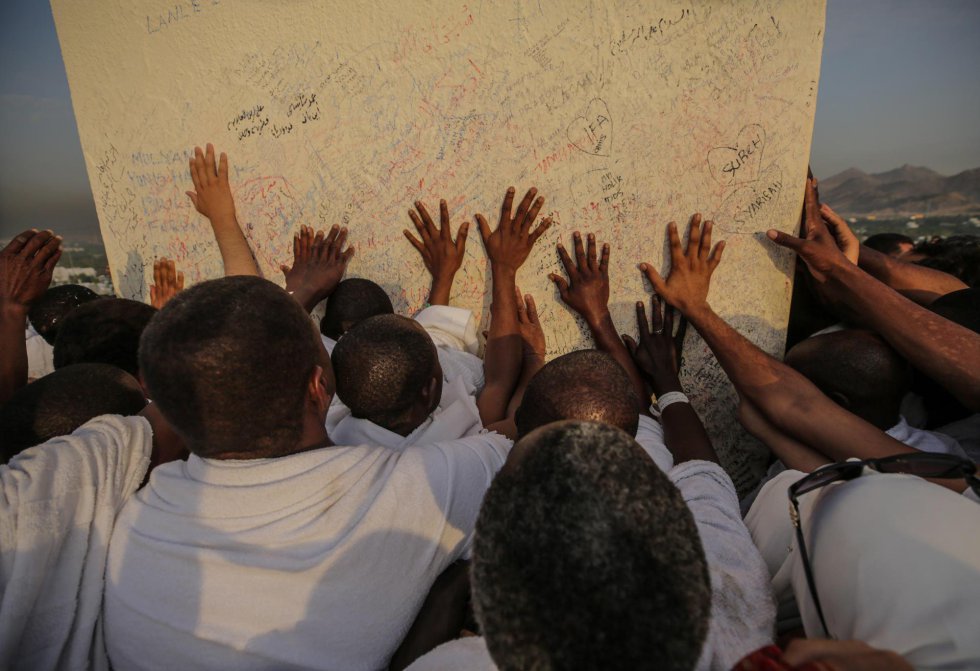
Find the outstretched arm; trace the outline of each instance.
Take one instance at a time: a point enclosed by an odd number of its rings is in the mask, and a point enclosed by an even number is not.
[[[851,319],[875,331],[914,366],[950,391],[960,402],[976,412],[980,412],[980,335],[948,320],[911,301],[869,275],[849,261],[842,253],[823,220],[812,181],[808,180],[805,199],[805,237],[800,238],[773,230],[767,232],[771,240],[796,252],[807,265],[814,280],[813,285],[830,303],[844,307]]]
[[[0,405],[9,400],[16,391],[27,384],[28,365],[25,335],[27,316],[30,305],[43,295],[51,281],[54,268],[61,255],[61,238],[48,231],[29,230],[18,234],[0,253]]]
[[[624,335],[623,340],[638,368],[650,384],[658,400],[671,392],[684,393],[679,378],[680,355],[685,329],[683,318],[677,337],[673,331],[673,310],[665,305],[661,298],[654,295],[652,302],[653,319],[652,330],[648,323],[643,302],[637,302],[636,308],[639,336],[639,343]],[[661,409],[661,420],[664,432],[664,441],[674,458],[675,463],[697,459],[719,463],[718,457],[700,419],[689,402],[673,402]]]
[[[485,386],[478,399],[477,404],[485,427],[504,418],[522,368],[522,343],[517,303],[516,272],[526,260],[534,244],[552,223],[547,218],[532,231],[532,227],[544,201],[533,186],[525,195],[512,217],[511,213],[515,189],[510,187],[505,196],[497,229],[491,232],[488,221],[480,214],[475,215],[490,263],[492,286],[491,320],[484,358]]]
[[[788,468],[805,472],[810,472],[831,462],[826,456],[776,428],[751,401],[741,397],[737,415],[739,421],[746,431],[767,446]]]
[[[190,170],[194,191],[186,192],[199,213],[207,217],[211,224],[222,258],[226,276],[239,275],[248,275],[259,276],[260,272],[236,217],[234,201],[230,190],[228,160],[226,154],[221,152],[217,166],[215,160],[215,151],[212,143],[207,143],[205,152],[199,147],[195,147],[195,156],[190,159]]]
[[[857,262],[860,268],[879,281],[921,305],[926,305],[945,294],[968,288],[966,284],[954,276],[938,270],[903,261],[860,244],[846,222],[828,204],[822,203],[820,207],[820,215],[835,239],[838,245],[849,259],[854,261],[846,250],[854,247],[857,251]]]
[[[647,414],[649,392],[629,353],[620,338],[608,309],[609,289],[608,269],[610,254],[609,243],[603,245],[601,259],[597,259],[597,242],[594,234],[588,234],[588,251],[584,248],[581,233],[577,231],[572,234],[576,259],[574,263],[562,243],[557,244],[558,255],[569,279],[555,273],[548,276],[556,284],[562,301],[586,322],[598,349],[611,355],[625,371],[630,379],[636,393],[639,413]]]
[[[311,312],[319,302],[331,295],[343,278],[348,264],[355,251],[354,247],[343,248],[346,242],[348,230],[334,225],[326,235],[321,231],[314,232],[313,228],[303,225],[299,233],[294,235],[294,257],[292,266],[281,265],[281,269],[285,276],[285,288],[304,308],[307,312]]]
[[[657,292],[684,314],[706,342],[742,397],[755,405],[776,429],[799,442],[803,442],[837,462],[851,457],[870,458],[916,451],[835,404],[799,373],[765,353],[741,335],[714,313],[707,301],[710,276],[719,261],[716,250],[709,256],[702,232],[693,220],[688,247],[684,253],[675,225],[669,228],[672,260],[671,271],[665,281],[649,263],[641,266]],[[963,489],[963,482],[943,483],[959,492]]]
[[[415,201],[415,207],[418,211],[409,210],[409,215],[421,239],[415,238],[407,229],[403,230],[404,235],[419,252],[432,279],[428,304],[448,306],[454,278],[465,257],[465,245],[468,232],[469,222],[463,222],[458,229],[456,241],[452,240],[447,201],[440,200],[440,228],[436,227],[422,201]]]

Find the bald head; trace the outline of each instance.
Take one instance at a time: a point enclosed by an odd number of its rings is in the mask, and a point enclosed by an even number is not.
[[[366,419],[392,431],[401,432],[434,379],[441,384],[442,377],[436,349],[428,333],[414,320],[391,314],[371,317],[359,323],[340,339],[332,354],[338,397],[349,408],[354,417]],[[441,385],[434,399],[438,404]],[[430,407],[419,422],[434,408]]]
[[[374,316],[394,313],[393,306],[389,297],[383,288],[373,281],[363,278],[351,278],[341,281],[327,300],[324,315],[320,323],[320,330],[322,334],[336,341],[351,328],[365,319]]]
[[[629,379],[619,364],[608,354],[594,350],[581,350],[560,356],[547,364],[531,379],[515,417],[519,436],[524,436],[536,428],[558,420],[573,419],[603,422],[617,427],[634,436],[638,423],[637,398]]]
[[[848,329],[811,337],[794,346],[786,355],[785,363],[804,375],[825,394],[853,413],[882,429],[888,429],[897,422],[901,401],[910,386],[910,372],[907,362],[876,334],[864,330]]]

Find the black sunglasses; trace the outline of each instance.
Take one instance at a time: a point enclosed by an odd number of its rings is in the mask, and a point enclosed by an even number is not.
[[[865,466],[882,473],[902,473],[926,478],[945,479],[964,478],[972,490],[980,496],[980,478],[976,477],[977,465],[971,461],[953,455],[925,453],[912,453],[889,456],[884,458],[842,462],[828,465],[809,474],[789,487],[788,492],[791,506],[790,513],[800,551],[808,587],[825,634],[828,638],[834,638],[829,631],[817,592],[802,531],[798,497],[835,482],[849,481],[862,476]]]

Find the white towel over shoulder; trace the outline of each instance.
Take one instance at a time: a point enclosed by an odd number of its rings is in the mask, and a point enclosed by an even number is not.
[[[141,484],[148,468],[152,443],[151,425],[141,417],[103,416],[90,421],[71,434],[23,451],[0,470],[0,669],[59,669],[108,668],[101,630],[101,610],[107,550],[117,512]]]

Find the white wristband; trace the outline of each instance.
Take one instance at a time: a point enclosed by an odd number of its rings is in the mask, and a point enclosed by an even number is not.
[[[661,413],[663,413],[668,406],[675,403],[690,403],[689,399],[683,392],[677,391],[671,391],[662,395],[657,398],[657,404]]]

